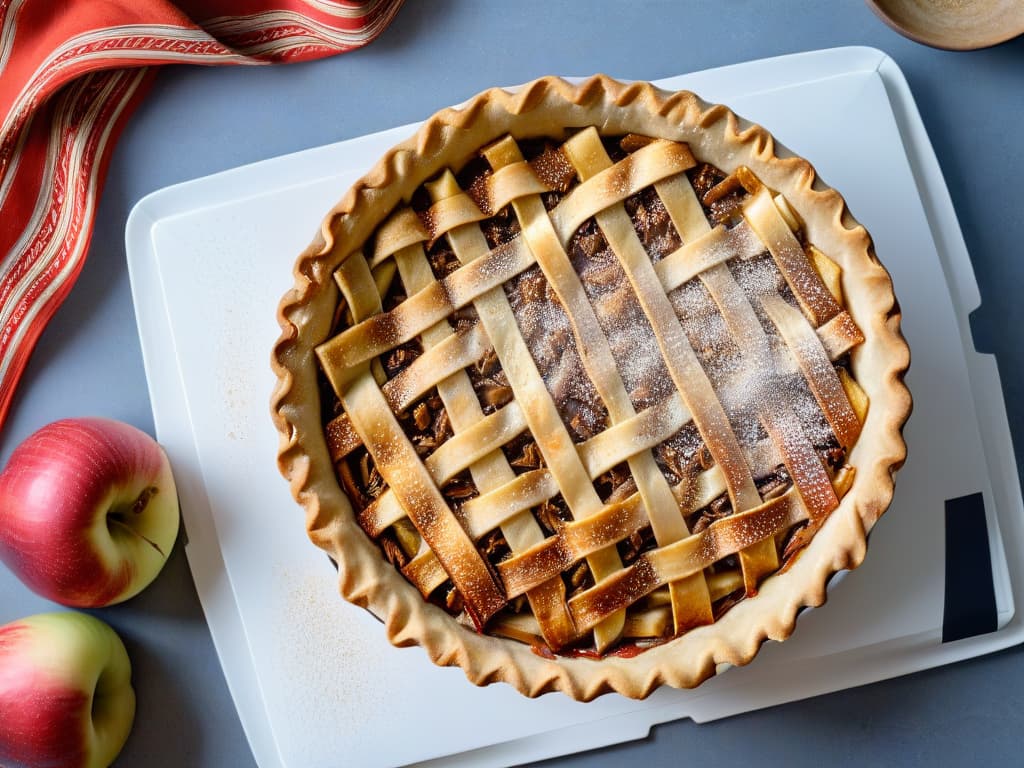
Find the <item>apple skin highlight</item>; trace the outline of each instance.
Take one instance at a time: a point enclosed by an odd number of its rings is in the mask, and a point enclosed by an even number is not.
[[[179,515],[174,482],[165,453],[150,436],[132,426],[109,419],[82,418],[61,420],[40,429],[16,448],[0,477],[0,558],[31,590],[61,604],[79,607],[100,607],[128,599],[150,583],[164,565],[177,536]]]
[[[35,615],[0,627],[0,766],[43,768],[107,768],[123,747],[132,726],[135,712],[135,695],[130,683],[131,665],[122,642],[109,626],[86,614],[66,612]]]

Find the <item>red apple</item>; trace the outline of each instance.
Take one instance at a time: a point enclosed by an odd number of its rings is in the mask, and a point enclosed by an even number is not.
[[[138,593],[154,579],[166,561],[176,537],[179,523],[178,503],[172,474],[165,452],[149,435],[127,424],[109,419],[80,418],[57,421],[34,433],[15,449],[0,477],[0,557],[27,586],[47,598],[69,606],[98,607],[122,601]]]
[[[39,614],[0,627],[0,765],[39,768],[105,768],[112,763],[127,739],[135,715],[135,695],[130,681],[131,665],[122,641],[108,625],[88,615],[75,612]]]

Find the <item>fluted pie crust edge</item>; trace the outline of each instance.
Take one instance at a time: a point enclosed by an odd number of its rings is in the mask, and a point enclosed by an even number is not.
[[[279,435],[278,465],[297,501],[305,508],[308,536],[337,562],[340,594],[382,619],[388,640],[397,646],[420,645],[437,665],[460,666],[473,684],[505,681],[529,697],[556,690],[584,702],[610,690],[634,698],[644,698],[660,685],[691,688],[714,674],[719,664],[744,665],[752,660],[765,639],[784,640],[792,633],[800,609],[825,603],[827,582],[836,572],[857,567],[865,556],[867,534],[892,500],[895,473],[907,456],[902,430],[913,405],[903,379],[911,357],[900,330],[901,315],[888,273],[876,258],[868,232],[853,219],[839,193],[822,183],[809,163],[778,146],[766,130],[742,120],[725,107],[707,104],[690,92],[664,92],[647,83],[625,84],[597,75],[577,85],[552,77],[539,79],[512,93],[497,88],[484,92],[460,108],[443,110],[425,122],[413,137],[390,150],[326,216],[318,236],[294,264],[294,286],[283,297],[277,313],[282,332],[273,349],[271,364],[277,378],[270,409]],[[391,211],[443,168],[459,168],[482,147],[509,133],[516,138],[562,135],[565,128],[597,125],[606,136],[633,133],[689,143],[694,155],[728,173],[747,165],[765,185],[782,194],[803,221],[807,239],[841,266],[846,308],[866,338],[851,354],[851,369],[872,403],[862,430],[847,459],[857,470],[853,485],[805,549],[783,570],[764,580],[757,595],[741,601],[716,621],[630,658],[611,656],[599,659],[541,656],[517,641],[475,633],[429,602],[382,556],[379,547],[364,534],[337,479],[325,441],[314,349],[328,338],[339,292],[331,275],[343,259],[365,242]]]

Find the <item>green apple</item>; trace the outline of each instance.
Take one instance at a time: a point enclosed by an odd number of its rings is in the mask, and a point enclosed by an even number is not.
[[[77,611],[38,614],[0,627],[0,765],[39,768],[107,768],[119,754],[132,727],[135,711],[135,695],[131,683],[131,664],[122,641],[106,623]]]

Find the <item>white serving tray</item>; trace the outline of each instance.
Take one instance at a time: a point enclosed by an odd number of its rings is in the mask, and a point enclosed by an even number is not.
[[[1014,617],[1013,593],[1022,587],[1022,503],[995,360],[974,352],[967,319],[980,297],[941,172],[903,76],[893,61],[873,48],[843,48],[754,62],[660,81],[666,88],[688,88],[768,127],[785,145],[814,161],[823,179],[843,192],[853,212],[871,230],[879,253],[893,275],[914,360],[908,379],[916,409],[906,430],[910,458],[898,478],[896,499],[876,530],[865,565],[833,589],[827,607],[803,614],[791,641],[766,645],[752,665],[717,676],[695,691],[659,690],[643,703],[612,695],[582,705],[557,694],[530,701],[503,684],[477,690],[458,669],[435,668],[420,649],[392,649],[375,619],[337,597],[334,571],[325,556],[306,540],[302,515],[275,466],[277,440],[267,406],[274,381],[267,359],[278,333],[275,308],[292,281],[293,260],[312,238],[325,212],[383,151],[412,132],[414,125],[262,162],[155,192],[135,206],[127,225],[128,264],[157,432],[175,466],[188,540],[186,551],[215,645],[254,755],[261,768],[312,768],[337,765],[390,766],[437,759],[449,765],[492,766],[529,761],[642,737],[653,724],[683,717],[703,721],[916,671],[1007,647],[1024,640],[1024,620]],[[980,491],[985,499],[999,630],[943,645],[944,500]]]

